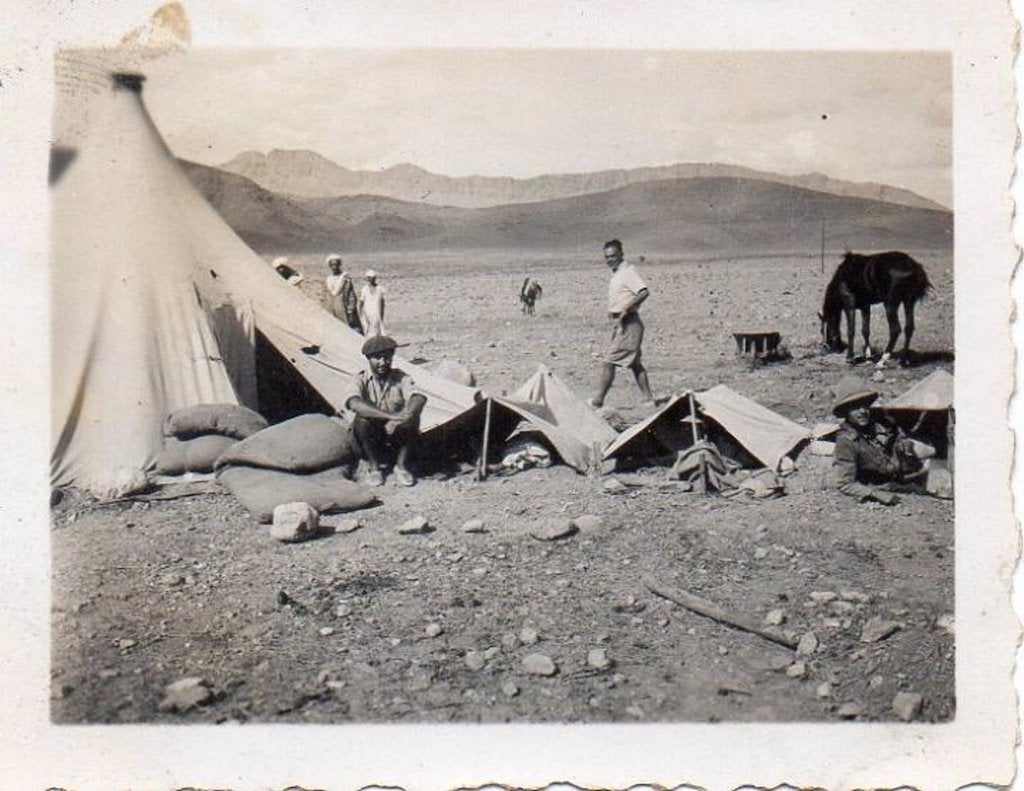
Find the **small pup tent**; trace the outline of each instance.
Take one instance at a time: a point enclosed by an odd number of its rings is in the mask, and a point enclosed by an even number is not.
[[[279,373],[303,384],[310,399],[309,411],[341,409],[352,377],[364,368],[360,336],[290,286],[249,249],[193,187],[160,136],[141,99],[143,76],[114,70],[108,66],[118,53],[69,53],[58,59],[58,87],[74,122],[67,124],[52,171],[52,428],[51,481],[54,486],[73,485],[110,495],[138,489],[162,444],[161,424],[168,413],[200,403],[239,403],[261,410],[261,382],[274,360]],[[421,421],[426,434],[469,410],[481,398],[478,390],[456,384],[397,359],[396,366],[411,373],[429,399]]]
[[[688,449],[699,441],[708,441],[724,456],[746,466],[764,466],[774,471],[784,467],[784,459],[789,458],[810,438],[809,430],[745,397],[724,385],[719,385],[700,393],[686,393],[676,396],[655,414],[622,433],[605,451],[604,458],[655,458]],[[695,431],[694,424],[701,428]]]
[[[955,422],[954,403],[954,376],[946,371],[939,368],[897,397],[873,408],[896,422],[905,433],[914,438],[927,442],[934,447],[939,458],[944,458],[951,454]]]
[[[513,431],[513,435],[536,433],[544,435],[565,463],[583,472],[600,464],[603,451],[617,436],[613,428],[569,389],[566,384],[544,365],[540,365],[535,373],[509,397],[493,397],[495,403],[525,422]]]

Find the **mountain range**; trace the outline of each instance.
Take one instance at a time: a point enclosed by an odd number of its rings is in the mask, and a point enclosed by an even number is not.
[[[946,248],[952,245],[953,217],[949,210],[836,193],[759,178],[713,175],[647,180],[573,196],[473,208],[401,200],[378,194],[342,195],[311,197],[272,191],[248,178],[216,168],[183,161],[187,175],[248,245],[261,252],[291,252],[483,249],[534,250],[592,250],[612,235],[624,239],[632,250],[701,255],[731,254],[744,255],[818,252],[824,218],[827,248],[857,250]]]
[[[908,190],[871,182],[852,182],[835,179],[819,173],[791,176],[760,171],[740,166],[714,163],[682,163],[664,166],[606,170],[589,173],[550,174],[524,179],[479,176],[451,177],[433,173],[411,164],[401,164],[377,171],[350,170],[311,150],[275,150],[266,153],[246,151],[219,166],[221,170],[248,178],[268,190],[293,196],[312,197],[371,194],[407,201],[470,208],[477,208],[517,203],[530,203],[607,191],[637,183],[692,178],[739,178],[764,181],[851,197],[858,197],[927,209],[946,210],[943,206]]]

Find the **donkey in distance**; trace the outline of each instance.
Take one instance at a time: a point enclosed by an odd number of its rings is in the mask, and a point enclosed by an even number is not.
[[[902,330],[904,337],[903,347],[898,359],[901,366],[910,365],[910,345],[914,330],[914,306],[932,288],[924,269],[918,262],[903,252],[891,251],[877,254],[863,255],[847,252],[826,288],[822,311],[819,316],[825,346],[832,351],[842,351],[845,346],[847,362],[854,362],[855,311],[860,311],[866,359],[872,359],[872,350],[870,344],[870,309],[873,304],[882,303],[885,309],[889,330],[888,344],[878,363],[882,368],[891,356]],[[846,319],[847,339],[845,345],[841,337],[840,321],[844,314]],[[904,325],[900,327],[899,306],[904,309]]]

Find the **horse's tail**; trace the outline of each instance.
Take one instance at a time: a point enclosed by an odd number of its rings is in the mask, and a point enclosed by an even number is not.
[[[915,300],[925,300],[934,290],[934,286],[930,281],[924,268],[920,263],[914,261],[913,280],[911,289],[911,293]]]

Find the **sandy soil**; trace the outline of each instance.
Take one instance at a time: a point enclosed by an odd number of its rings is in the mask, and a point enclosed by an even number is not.
[[[898,691],[921,694],[920,721],[953,718],[953,503],[911,495],[892,508],[861,504],[823,488],[823,461],[803,456],[785,497],[769,500],[707,497],[660,486],[665,470],[647,469],[624,494],[608,494],[603,481],[560,466],[475,481],[470,473],[428,476],[411,490],[385,485],[380,506],[358,513],[361,529],[293,545],[278,544],[232,497],[214,488],[171,500],[102,504],[71,491],[53,508],[53,719],[58,722],[393,721],[590,721],[899,719],[891,706]],[[585,396],[591,389],[607,330],[603,304],[607,273],[596,257],[461,255],[346,259],[357,272],[372,264],[389,290],[389,326],[411,357],[456,359],[468,364],[488,391],[513,390],[543,362]],[[832,387],[847,368],[841,357],[819,353],[817,312],[826,279],[816,258],[684,262],[650,255],[642,270],[654,293],[644,310],[648,331],[645,354],[654,388],[661,395],[723,383],[806,425],[826,418]],[[919,253],[937,290],[919,310],[915,346],[924,360],[912,369],[887,369],[876,386],[888,398],[938,367],[952,370],[952,263],[949,255]],[[814,632],[818,647],[806,656],[691,612],[651,593],[646,581],[688,590],[756,621],[779,609],[791,638]],[[731,331],[766,327],[780,331],[793,360],[757,366],[735,355]],[[185,712],[159,710],[167,683],[202,676],[211,697]],[[614,420],[629,424],[646,414],[634,385],[620,377],[608,398]],[[537,528],[582,514],[600,517],[571,538],[546,543],[531,536]],[[519,313],[516,290],[527,273],[545,286],[534,318]],[[310,298],[321,299],[322,258],[299,258]],[[863,626],[873,617],[899,624],[895,633],[875,642],[862,641]],[[399,536],[396,526],[417,513],[429,519],[432,533]],[[557,665],[553,675],[534,675],[522,661],[538,652]],[[482,518],[486,533],[465,533],[462,525]],[[884,320],[876,310],[875,335],[884,342]]]

